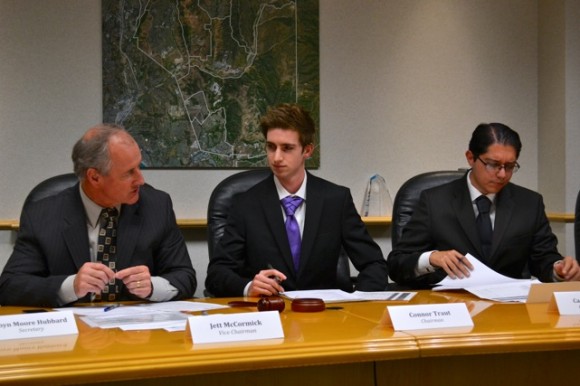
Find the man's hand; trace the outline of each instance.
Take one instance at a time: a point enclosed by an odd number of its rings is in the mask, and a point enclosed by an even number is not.
[[[152,287],[150,271],[148,267],[144,265],[132,267],[116,272],[115,278],[122,280],[126,288],[134,295],[140,298],[147,298],[151,296],[153,288]]]
[[[462,279],[470,276],[470,272],[474,267],[465,256],[455,250],[449,250],[445,251],[436,251],[431,254],[429,258],[429,263],[433,266],[443,268],[450,278],[455,279],[457,278]]]
[[[565,281],[580,281],[580,267],[576,259],[567,255],[563,260],[557,261],[554,265],[554,271],[557,276],[561,278]]]
[[[283,287],[279,284],[283,281],[286,280],[286,276],[278,270],[272,269],[266,269],[268,270],[263,270],[256,274],[248,290],[248,296],[257,296],[264,295],[269,296],[276,295],[280,292],[284,291]]]
[[[87,262],[80,269],[76,275],[73,284],[74,290],[77,297],[81,298],[89,293],[93,293],[100,294],[110,280],[111,280],[115,277],[115,273],[107,266],[101,263]]]

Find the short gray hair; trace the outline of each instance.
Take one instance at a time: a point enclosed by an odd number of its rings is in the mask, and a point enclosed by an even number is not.
[[[88,130],[83,137],[76,142],[73,148],[72,155],[72,159],[74,168],[74,172],[80,180],[85,180],[87,169],[92,168],[98,170],[102,175],[107,175],[111,168],[111,160],[109,150],[109,140],[112,136],[127,132],[120,126],[112,124],[102,124],[94,127]]]

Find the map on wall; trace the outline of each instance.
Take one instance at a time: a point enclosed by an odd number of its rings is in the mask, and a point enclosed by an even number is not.
[[[308,110],[319,128],[319,0],[156,0],[144,1],[102,0],[103,52],[103,121],[124,126],[137,140],[142,150],[143,166],[147,168],[246,168],[267,166],[263,135],[259,127],[259,120],[269,107],[286,102],[296,102]],[[307,164],[310,168],[319,166],[320,149],[318,145],[314,154]]]

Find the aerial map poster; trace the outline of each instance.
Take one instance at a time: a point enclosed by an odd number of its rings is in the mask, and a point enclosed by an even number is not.
[[[259,120],[269,107],[286,102],[296,102],[309,110],[319,129],[319,0],[102,0],[103,90],[103,121],[124,126],[136,139],[141,148],[144,168],[247,168],[267,166],[264,138],[259,129]],[[315,154],[307,161],[307,167],[318,168],[320,163],[319,134]]]

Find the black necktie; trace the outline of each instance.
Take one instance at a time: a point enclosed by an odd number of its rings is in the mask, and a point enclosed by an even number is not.
[[[112,270],[116,272],[116,243],[118,216],[118,212],[116,208],[106,208],[101,211],[100,224],[101,227],[99,231],[97,250],[97,261],[108,266]],[[118,300],[116,299],[120,291],[121,280],[112,279],[104,289],[100,295],[96,295],[95,300],[112,301]]]
[[[479,213],[476,220],[476,223],[481,243],[484,256],[481,258],[488,259],[491,251],[492,239],[493,232],[492,227],[490,216],[490,210],[492,202],[485,195],[481,195],[475,200],[478,208]]]

